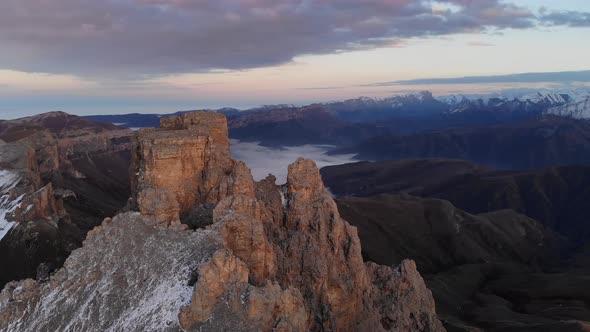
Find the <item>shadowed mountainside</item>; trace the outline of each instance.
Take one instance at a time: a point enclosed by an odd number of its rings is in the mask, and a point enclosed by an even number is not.
[[[395,264],[403,257],[411,257],[426,274],[426,279],[438,305],[439,315],[449,331],[462,331],[477,328],[494,331],[562,330],[587,331],[590,314],[586,293],[580,290],[590,277],[587,245],[580,247],[588,237],[588,215],[587,198],[590,169],[586,167],[558,167],[541,171],[497,171],[459,160],[423,159],[379,162],[364,162],[326,167],[321,170],[324,182],[337,197],[338,210],[352,224],[358,227],[365,259],[383,264]]]
[[[534,220],[511,210],[505,210],[475,215],[468,214],[444,200],[417,198],[406,194],[396,195],[383,194],[369,197],[343,197],[336,200],[341,215],[359,229],[364,259],[378,263],[395,265],[404,258],[409,257],[415,260],[435,298],[438,314],[448,331],[471,331],[479,329],[487,331],[519,331],[564,329],[570,331],[583,331],[590,320],[590,308],[587,303],[588,294],[582,290],[590,277],[590,267],[561,263],[561,252],[568,246],[567,241]]]
[[[357,153],[357,158],[363,160],[395,160],[411,158],[442,158],[467,160],[492,167],[514,169],[531,169],[552,166],[590,163],[590,121],[550,116],[542,118],[500,125],[439,130],[403,136],[395,135],[385,135],[373,137],[353,147],[339,148],[331,152],[335,154],[346,153]]]
[[[541,222],[546,226],[566,236],[575,243],[581,243],[590,237],[590,210],[587,203],[590,199],[590,166],[570,166],[556,167],[535,171],[501,171],[485,168],[465,161],[437,159],[417,159],[410,160],[375,162],[363,162],[334,166],[329,166],[322,169],[323,179],[332,192],[339,196],[369,196],[384,193],[403,192],[418,196],[445,199],[467,212],[476,214],[505,209],[512,209]]]
[[[61,112],[51,112],[32,117],[0,122],[0,170],[16,179],[13,186],[0,189],[7,205],[21,201],[15,208],[1,218],[11,226],[6,235],[0,241],[0,279],[0,286],[12,280],[44,274],[60,266],[72,250],[81,245],[86,233],[99,224],[106,216],[112,216],[125,205],[129,196],[130,130],[109,124],[95,122]]]

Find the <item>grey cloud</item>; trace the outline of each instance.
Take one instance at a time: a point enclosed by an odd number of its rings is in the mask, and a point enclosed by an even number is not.
[[[549,82],[558,83],[581,82],[590,82],[590,70],[585,71],[552,72],[538,73],[524,73],[507,75],[487,76],[476,76],[449,78],[433,78],[406,80],[370,84],[367,86],[386,86],[409,85],[425,85],[448,84],[472,84],[495,83],[538,83]]]
[[[540,19],[544,24],[549,25],[563,26],[578,27],[590,27],[590,13],[571,11],[566,11],[547,13],[546,14],[546,10],[542,11]]]
[[[528,10],[499,0],[440,0],[436,3],[451,5],[459,9],[433,11],[430,1],[396,0],[118,0],[2,0],[0,4],[0,68],[37,72],[61,73],[92,77],[138,78],[176,73],[208,71],[214,69],[241,69],[276,65],[291,61],[295,56],[307,54],[323,54],[396,45],[400,39],[474,31],[484,31],[508,28],[529,28],[535,26],[536,16]]]

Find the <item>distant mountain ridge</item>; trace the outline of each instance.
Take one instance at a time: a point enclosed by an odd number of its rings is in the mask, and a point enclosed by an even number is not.
[[[357,145],[333,150],[332,154],[344,154],[357,153],[358,160],[396,160],[410,158],[446,158],[466,160],[497,168],[510,169],[530,169],[561,165],[590,164],[590,121],[548,115],[539,119],[526,120],[489,126],[481,125],[462,128],[453,128],[406,135],[391,134],[376,136]]]
[[[590,216],[590,211],[587,207],[587,202],[590,197],[590,166],[567,166],[527,171],[497,170],[460,160],[438,159],[406,159],[408,160],[373,162],[363,162],[323,167],[321,173],[324,181],[334,195],[341,196],[366,197],[382,194],[390,194],[405,193],[418,196],[448,200],[458,207],[470,213],[477,214],[509,209],[522,213],[567,237],[574,243],[583,244],[590,235],[590,225],[587,221]]]
[[[456,96],[436,97],[426,91],[418,93],[378,99],[365,97],[327,103],[318,103],[301,107],[290,105],[271,105],[243,111],[227,108],[209,111],[225,114],[227,118],[230,138],[271,147],[296,146],[309,144],[334,145],[333,154],[354,154],[358,160],[381,160],[411,158],[453,158],[467,160],[498,168],[526,169],[560,165],[590,164],[590,95],[579,89],[569,92],[539,92],[524,94],[518,97],[497,95],[483,96]],[[104,121],[131,127],[157,126],[161,115],[130,114],[126,115],[87,117],[95,121]]]
[[[353,122],[372,122],[386,120],[392,118],[421,118],[435,116],[447,116],[466,111],[508,111],[514,113],[525,112],[529,115],[539,115],[551,108],[562,107],[561,112],[552,111],[547,113],[562,116],[578,115],[575,117],[590,118],[590,114],[584,113],[580,116],[578,111],[580,103],[587,102],[590,97],[590,91],[584,92],[572,91],[564,93],[538,92],[517,97],[497,96],[493,95],[487,96],[453,95],[434,97],[430,91],[423,91],[418,93],[381,98],[362,97],[340,101],[313,104],[300,107],[286,104],[270,105],[244,110],[232,108],[211,109],[206,111],[222,113],[229,118],[239,117],[262,112],[266,113],[291,111],[295,112],[305,109],[320,109],[341,120]],[[166,114],[142,114],[138,113],[115,115],[93,115],[84,117],[94,121],[116,123],[129,127],[157,127],[160,116],[181,114],[191,111],[180,111]]]

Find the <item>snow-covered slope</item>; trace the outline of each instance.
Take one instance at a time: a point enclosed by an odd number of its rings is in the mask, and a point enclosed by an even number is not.
[[[547,114],[551,108],[553,114],[578,118],[590,117],[590,115],[584,115],[585,103],[590,97],[590,91],[586,90],[574,90],[570,91],[559,91],[555,92],[545,91],[536,91],[532,93],[524,93],[516,94],[512,91],[505,94],[497,93],[486,95],[456,95],[440,96],[435,99],[446,104],[449,108],[448,113],[455,114],[470,111],[472,112],[481,110],[492,111],[500,111],[523,115]]]
[[[120,214],[94,230],[86,240],[83,248],[73,251],[62,269],[51,277],[51,282],[37,283],[30,279],[18,284],[9,284],[0,295],[0,311],[8,307],[2,296],[13,292],[27,293],[18,301],[30,301],[28,306],[22,306],[11,312],[14,316],[12,320],[7,317],[0,321],[0,331],[180,331],[177,318],[181,307],[190,303],[193,289],[191,277],[198,264],[205,262],[218,245],[210,231],[194,232],[172,228],[154,227],[155,222],[142,217],[137,213]]]
[[[574,100],[574,98],[569,94],[563,93],[548,93],[536,92],[535,94],[527,95],[521,97],[518,99],[525,101],[529,101],[535,103],[543,103],[556,106],[565,104]]]
[[[577,101],[566,104],[562,106],[551,108],[544,113],[548,114],[579,119],[590,119],[590,96],[586,96],[586,97]]]
[[[445,96],[440,96],[435,98],[435,99],[448,105],[453,106],[460,104],[462,102],[470,100],[469,96],[463,95],[447,95]]]
[[[12,199],[10,193],[11,189],[15,188],[20,180],[18,173],[10,170],[0,170],[0,241],[8,233],[15,223],[7,220],[7,216],[15,210],[20,204],[24,195]]]

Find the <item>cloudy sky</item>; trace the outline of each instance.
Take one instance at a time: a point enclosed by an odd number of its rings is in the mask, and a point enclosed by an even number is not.
[[[378,97],[426,89],[438,94],[484,92],[519,87],[545,87],[584,86],[590,83],[590,1],[582,0],[219,0],[1,0],[0,8],[0,118],[54,110],[76,113],[169,112],[177,110],[229,106],[241,108],[276,103],[304,103],[367,96]]]

